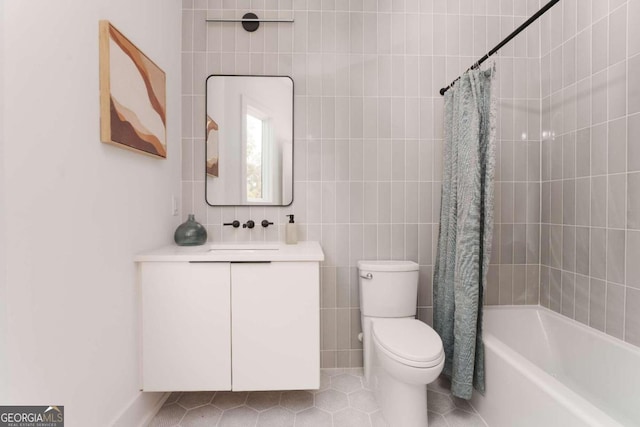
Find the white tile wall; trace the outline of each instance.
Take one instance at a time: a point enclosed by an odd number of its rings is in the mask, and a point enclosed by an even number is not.
[[[327,258],[322,267],[322,367],[362,366],[356,264],[359,259],[410,259],[420,263],[419,317],[430,323],[432,313],[431,278],[439,218],[443,103],[438,91],[539,8],[539,0],[429,1],[407,0],[183,0],[183,216],[192,211],[207,227],[211,241],[283,239],[285,214],[295,213],[301,239],[320,240]],[[292,76],[295,82],[295,184],[293,205],[285,208],[211,208],[204,203],[204,84],[207,74],[276,74]],[[489,286],[485,296],[487,304],[538,304],[540,214],[540,42],[545,38],[537,23],[501,51],[497,58],[500,105],[495,238]],[[240,17],[249,9],[262,17],[293,17],[296,23],[264,24],[254,33],[246,33],[238,23],[205,23],[205,17]],[[269,219],[277,224],[266,231],[222,228],[221,223],[235,219],[242,221]]]
[[[640,35],[637,24],[640,14],[640,0],[564,0],[564,8],[554,9],[541,23],[550,31],[550,38],[542,43],[542,129],[545,136],[542,147],[541,304],[579,321],[636,345],[640,345],[640,281],[636,266],[640,257],[640,207],[638,203],[640,191],[640,94],[637,77],[640,73]]]

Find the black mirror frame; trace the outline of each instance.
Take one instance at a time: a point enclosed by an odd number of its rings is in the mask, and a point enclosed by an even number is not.
[[[205,179],[205,193],[204,197],[207,205],[213,207],[286,207],[291,206],[294,200],[295,188],[295,115],[295,84],[293,78],[287,75],[244,75],[222,74],[210,74],[205,80],[205,109],[204,107],[205,116],[203,121],[205,128],[205,136],[204,140],[205,148],[204,171]],[[292,169],[291,174],[292,178],[291,187],[291,201],[287,204],[211,204],[207,197],[208,192],[207,189],[208,185],[207,168],[206,164],[207,160],[207,135],[206,131],[207,113],[207,103],[208,95],[207,84],[210,77],[270,77],[287,78],[291,80],[292,90],[291,103],[292,101],[292,126],[291,130],[292,140],[291,158]]]

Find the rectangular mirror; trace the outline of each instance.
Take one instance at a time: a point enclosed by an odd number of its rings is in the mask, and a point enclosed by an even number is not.
[[[211,75],[206,80],[206,201],[211,206],[236,205],[260,205],[287,206],[293,202],[293,80],[286,76],[245,76]]]

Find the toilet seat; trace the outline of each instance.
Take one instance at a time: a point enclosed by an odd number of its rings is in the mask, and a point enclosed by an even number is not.
[[[400,319],[378,319],[374,322],[372,334],[378,349],[397,362],[407,366],[418,368],[429,368],[437,366],[442,363],[444,356],[442,341],[436,332],[426,324],[418,320],[410,318]]]

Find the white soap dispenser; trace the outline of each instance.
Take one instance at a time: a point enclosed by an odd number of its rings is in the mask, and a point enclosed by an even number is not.
[[[289,221],[286,225],[286,243],[289,244],[297,244],[298,242],[297,231],[297,227],[295,223],[294,222],[294,216],[295,215],[291,214],[285,216],[289,217]]]

